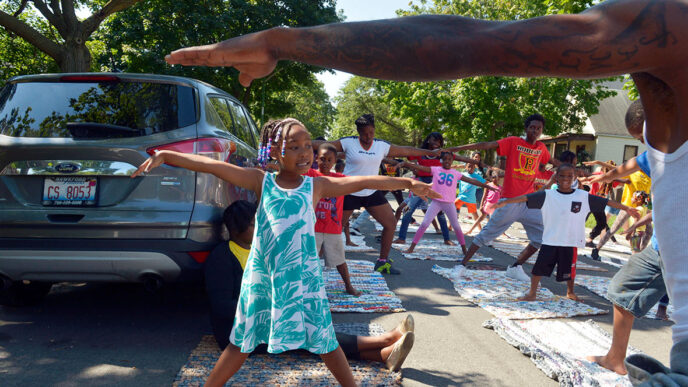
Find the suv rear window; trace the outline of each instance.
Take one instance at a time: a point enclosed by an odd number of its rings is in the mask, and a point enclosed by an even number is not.
[[[16,137],[58,137],[109,138],[141,136],[173,130],[193,124],[196,120],[196,113],[192,87],[170,84],[121,81],[113,82],[24,82],[7,84],[0,92],[0,134]]]

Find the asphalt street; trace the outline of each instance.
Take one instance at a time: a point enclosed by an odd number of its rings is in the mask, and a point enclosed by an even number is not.
[[[208,306],[202,289],[191,286],[172,286],[157,295],[149,295],[138,285],[92,284],[57,284],[41,305],[27,308],[0,308],[0,386],[169,386],[202,335],[211,333],[207,312]],[[536,368],[530,359],[508,344],[492,331],[480,326],[493,315],[461,299],[447,280],[431,272],[432,264],[453,267],[453,262],[414,261],[404,259],[397,250],[391,250],[395,265],[404,272],[399,276],[386,276],[388,285],[399,297],[416,322],[416,342],[403,368],[403,386],[433,385],[554,386],[558,384]],[[646,319],[636,321],[629,344],[667,363],[671,341],[670,323]],[[402,319],[403,313],[376,314],[334,313],[333,322],[376,322],[390,330]],[[585,303],[612,311],[610,303],[582,288],[576,290]],[[492,248],[484,248],[479,252],[494,259],[493,265],[505,267],[514,259]],[[611,334],[612,313],[605,315],[579,318],[582,322],[591,318]],[[565,286],[547,277],[542,284],[557,294],[565,295]],[[368,223],[364,228],[368,245],[376,247],[374,226]],[[347,259],[376,260],[377,253],[347,253]],[[599,274],[610,276],[618,269],[603,264],[610,272]],[[440,238],[437,234],[429,232],[427,238]],[[511,232],[517,235],[522,231],[515,227]]]

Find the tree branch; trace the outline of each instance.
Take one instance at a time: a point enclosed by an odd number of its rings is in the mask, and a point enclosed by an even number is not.
[[[16,17],[17,17],[22,13],[26,6],[28,2],[28,0],[22,0],[20,6],[16,12],[11,16]]]
[[[51,12],[46,3],[42,0],[32,0],[34,5],[49,22],[49,23],[55,27],[63,38],[67,37],[66,27],[62,19],[52,12]]]
[[[61,46],[47,38],[27,24],[20,20],[0,10],[0,24],[8,30],[22,38],[57,61],[60,57],[62,52]]]
[[[107,17],[114,13],[125,9],[143,0],[110,0],[103,8],[96,12],[85,20],[82,23],[84,30],[85,36],[90,36],[90,34],[94,32]]]
[[[61,0],[62,18],[66,24],[69,31],[76,31],[79,25],[79,22],[77,18],[75,13],[74,4],[73,0]]]

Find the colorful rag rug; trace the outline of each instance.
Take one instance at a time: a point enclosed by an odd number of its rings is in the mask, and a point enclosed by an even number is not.
[[[373,251],[374,249],[367,245],[365,241],[364,236],[359,236],[351,235],[351,241],[358,246],[350,246],[346,245],[346,241],[345,234],[343,233],[341,234],[344,244],[345,252],[358,252]]]
[[[591,320],[585,322],[577,321],[549,320],[520,320],[492,319],[485,322],[483,326],[489,329],[493,329],[503,339],[526,355],[549,377],[559,382],[560,386],[594,386],[601,387],[632,386],[628,377],[619,375],[585,359],[586,356],[603,354],[607,352],[611,344],[611,336]],[[640,353],[629,346],[628,355]]]
[[[248,358],[242,367],[230,380],[227,385],[250,386],[262,385],[267,386],[277,385],[282,386],[334,386],[338,384],[318,355],[310,354],[304,351],[297,351],[276,355],[255,355]],[[185,365],[182,366],[173,383],[174,387],[183,387],[200,386],[205,382],[221,353],[212,335],[205,335],[190,355]],[[381,363],[349,360],[356,381],[363,386],[395,386],[401,384],[401,373],[388,371]],[[384,329],[376,324],[334,324],[335,331],[356,335],[378,335],[384,333]]]
[[[539,289],[536,301],[517,301],[517,299],[529,290],[530,284],[506,277],[504,271],[474,270],[467,270],[463,277],[458,277],[455,270],[434,265],[432,271],[452,281],[455,289],[462,298],[479,306],[499,318],[512,319],[537,319],[571,317],[576,316],[605,314],[609,311],[603,310],[553,294],[550,290],[543,287]]]
[[[362,260],[346,260],[352,284],[355,288],[363,293],[360,297],[356,297],[346,293],[343,281],[336,268],[323,267],[324,280],[331,312],[385,313],[390,312],[401,312],[405,311],[400,299],[389,289],[385,280],[381,273],[374,271],[374,263]]]
[[[612,278],[582,275],[576,275],[575,284],[585,288],[598,295],[608,300],[607,292],[611,279]],[[658,306],[657,304],[652,307],[652,309],[643,317],[651,319],[657,319],[656,314]],[[670,304],[667,309],[667,315],[671,316],[674,310],[673,306]]]
[[[459,245],[453,246],[445,245],[443,241],[437,239],[421,240],[412,253],[405,253],[410,245],[393,244],[392,247],[402,252],[402,255],[406,258],[412,260],[426,260],[449,261],[457,262],[462,260],[464,256]],[[490,262],[494,259],[476,253],[470,261],[471,262]]]

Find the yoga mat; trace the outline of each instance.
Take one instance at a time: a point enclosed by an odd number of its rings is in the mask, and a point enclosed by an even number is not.
[[[228,385],[258,386],[262,385],[267,386],[277,385],[282,386],[334,386],[338,384],[322,361],[319,356],[302,351],[285,353],[277,355],[255,355],[248,358],[242,367],[229,381]],[[201,386],[207,378],[221,353],[212,335],[205,335],[190,355],[186,363],[182,366],[173,383],[175,387]],[[395,386],[401,384],[401,373],[388,371],[381,363],[349,360],[356,381],[359,385],[372,386]],[[335,331],[357,335],[378,335],[383,333],[384,329],[376,324],[334,324]]]
[[[393,244],[392,247],[400,251],[405,258],[412,260],[426,260],[449,261],[457,262],[462,260],[464,256],[459,245],[453,246],[444,245],[443,241],[435,239],[429,239],[425,240],[421,240],[412,253],[405,253],[404,251],[408,249],[411,243],[405,245],[399,244]],[[469,262],[490,262],[494,259],[476,253]]]
[[[611,337],[607,333],[591,320],[585,322],[577,321],[547,320],[520,320],[492,319],[485,322],[483,326],[494,331],[511,345],[517,348],[526,355],[549,377],[559,382],[560,386],[590,386],[605,387],[619,386],[630,387],[631,384],[627,376],[619,375],[585,359],[586,356],[606,354],[611,344]],[[629,347],[628,355],[640,352]]]
[[[555,295],[548,289],[540,287],[536,301],[517,301],[516,299],[528,291],[530,284],[506,277],[504,271],[474,270],[467,270],[463,278],[459,278],[453,268],[444,268],[434,264],[432,271],[450,280],[461,297],[472,303],[476,304],[497,317],[511,319],[535,319],[569,317],[587,315],[604,314],[608,312],[585,304]]]
[[[343,281],[336,268],[323,267],[323,275],[331,312],[385,313],[390,312],[401,312],[405,311],[401,301],[388,287],[382,274],[374,270],[374,263],[361,260],[346,260],[352,284],[355,288],[363,293],[360,297],[356,297],[346,293]]]
[[[497,242],[493,242],[492,247],[505,253],[512,256],[515,259],[525,247],[527,243],[520,244],[512,243]],[[577,270],[595,271],[602,272],[607,272],[607,269],[599,267],[583,262],[579,260],[577,263]],[[525,263],[532,265],[534,265],[537,259],[539,251],[529,258]]]
[[[574,283],[589,290],[597,295],[609,300],[607,294],[611,279],[612,278],[582,275],[577,275]],[[658,304],[655,304],[645,317],[645,318],[656,319],[656,315]],[[673,306],[670,304],[667,309],[667,315],[671,316],[674,310]]]

